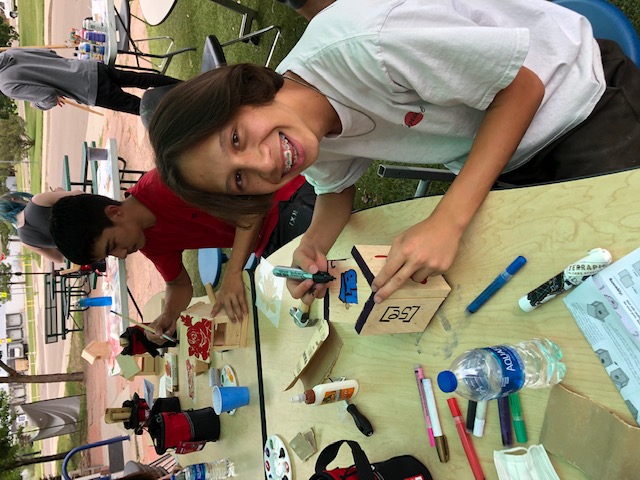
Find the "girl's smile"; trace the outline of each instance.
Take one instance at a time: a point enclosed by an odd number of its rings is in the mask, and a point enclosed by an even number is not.
[[[206,192],[236,195],[264,194],[275,192],[312,164],[317,157],[318,148],[318,139],[295,110],[275,100],[269,105],[257,107],[242,107],[234,119],[225,127],[188,151],[183,155],[181,171],[186,180],[192,187]]]

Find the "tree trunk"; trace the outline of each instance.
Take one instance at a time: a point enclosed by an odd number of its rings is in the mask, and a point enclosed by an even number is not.
[[[68,382],[80,382],[84,381],[84,372],[73,372],[57,374],[27,375],[21,374],[0,360],[0,368],[8,373],[8,376],[0,376],[0,384],[4,384],[15,383],[19,384],[34,383],[45,383]]]
[[[29,457],[17,458],[12,462],[3,465],[5,470],[11,470],[29,465],[49,462],[63,460],[69,452],[57,453],[59,454],[45,456],[35,457]]]
[[[27,375],[18,374],[20,375],[0,376],[0,384],[4,384],[15,383],[19,384],[36,383],[76,382],[80,382],[84,381],[84,372],[69,372],[71,373],[57,374]]]

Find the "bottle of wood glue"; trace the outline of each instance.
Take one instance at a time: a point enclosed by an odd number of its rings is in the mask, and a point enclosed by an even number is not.
[[[359,383],[355,380],[344,380],[340,381],[320,384],[308,390],[291,398],[291,402],[295,402],[304,403],[310,405],[318,405],[336,402],[346,400],[356,395],[359,389]]]

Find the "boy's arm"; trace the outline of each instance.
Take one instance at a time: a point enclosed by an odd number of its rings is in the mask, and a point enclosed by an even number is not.
[[[217,293],[217,300],[210,315],[215,316],[224,306],[225,312],[232,322],[241,321],[248,312],[245,294],[245,288],[242,279],[242,272],[247,261],[253,250],[263,222],[263,217],[251,219],[249,228],[244,228],[236,227],[234,241],[230,257],[227,263],[225,272],[221,286]]]
[[[181,313],[188,307],[193,295],[193,290],[191,280],[183,265],[181,272],[176,279],[166,282],[165,301],[164,307],[162,313],[149,325],[157,331],[155,335],[145,331],[147,338],[155,343],[160,344],[166,342],[161,335],[163,333],[174,336],[176,329],[176,323]]]
[[[326,254],[331,248],[349,220],[355,194],[355,186],[351,186],[340,193],[321,194],[317,197],[311,223],[309,227],[301,239],[300,244],[293,254],[292,265],[314,274],[319,271],[327,271],[327,261]],[[323,298],[327,285],[317,285],[312,295],[306,295],[313,285],[313,280],[298,282],[288,279],[287,286],[293,298],[303,298],[304,303],[311,303],[314,298]]]
[[[39,193],[33,196],[31,200],[34,204],[44,207],[51,207],[60,199],[67,196],[77,195],[86,193],[80,190],[67,191],[65,190],[57,190],[55,191],[45,192]]]
[[[426,219],[407,230],[394,240],[386,264],[374,280],[372,287],[377,293],[374,299],[378,303],[387,298],[410,278],[419,283],[429,276],[446,272],[452,264],[457,251],[460,239],[497,178],[511,158],[535,115],[544,95],[544,85],[531,70],[522,67],[516,77],[510,85],[498,93],[486,111],[467,159],[461,171],[431,215]]]

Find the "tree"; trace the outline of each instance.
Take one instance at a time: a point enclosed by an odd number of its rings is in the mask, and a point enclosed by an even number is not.
[[[18,162],[27,156],[27,151],[36,143],[26,134],[26,126],[24,120],[20,117],[16,115],[12,115],[7,119],[0,119],[0,159],[5,160],[11,160]]]
[[[15,415],[11,406],[11,399],[6,391],[0,389],[0,469],[3,473],[2,478],[7,480],[12,478],[11,473],[6,471],[11,468],[6,468],[8,464],[14,461],[19,453],[20,448],[12,431],[12,425],[15,420]]]
[[[6,293],[6,297],[0,297],[0,303],[5,303],[10,301],[11,295],[11,275],[12,265],[4,263],[0,263],[0,292]]]
[[[11,98],[4,95],[0,94],[0,119],[8,119],[12,115],[17,115],[17,106],[15,102]]]
[[[10,25],[4,22],[0,22],[0,46],[10,46],[13,41],[19,39],[19,36],[16,30]],[[17,115],[17,107],[14,101],[10,98],[0,94],[0,119],[8,119],[10,115]]]
[[[19,39],[18,32],[9,24],[4,22],[0,22],[0,46],[10,46],[13,41]]]
[[[21,384],[32,383],[45,383],[68,382],[84,382],[84,372],[73,372],[57,374],[27,375],[19,373],[0,360],[0,368],[8,373],[8,376],[0,376],[0,384],[17,383]]]
[[[30,465],[47,462],[63,460],[70,451],[59,453],[55,454],[37,457],[15,457],[12,461],[7,463],[3,465],[1,463],[3,469],[11,470]]]
[[[3,252],[8,252],[8,245],[11,236],[16,235],[16,231],[14,227],[10,224],[5,222],[0,222],[0,250]]]

